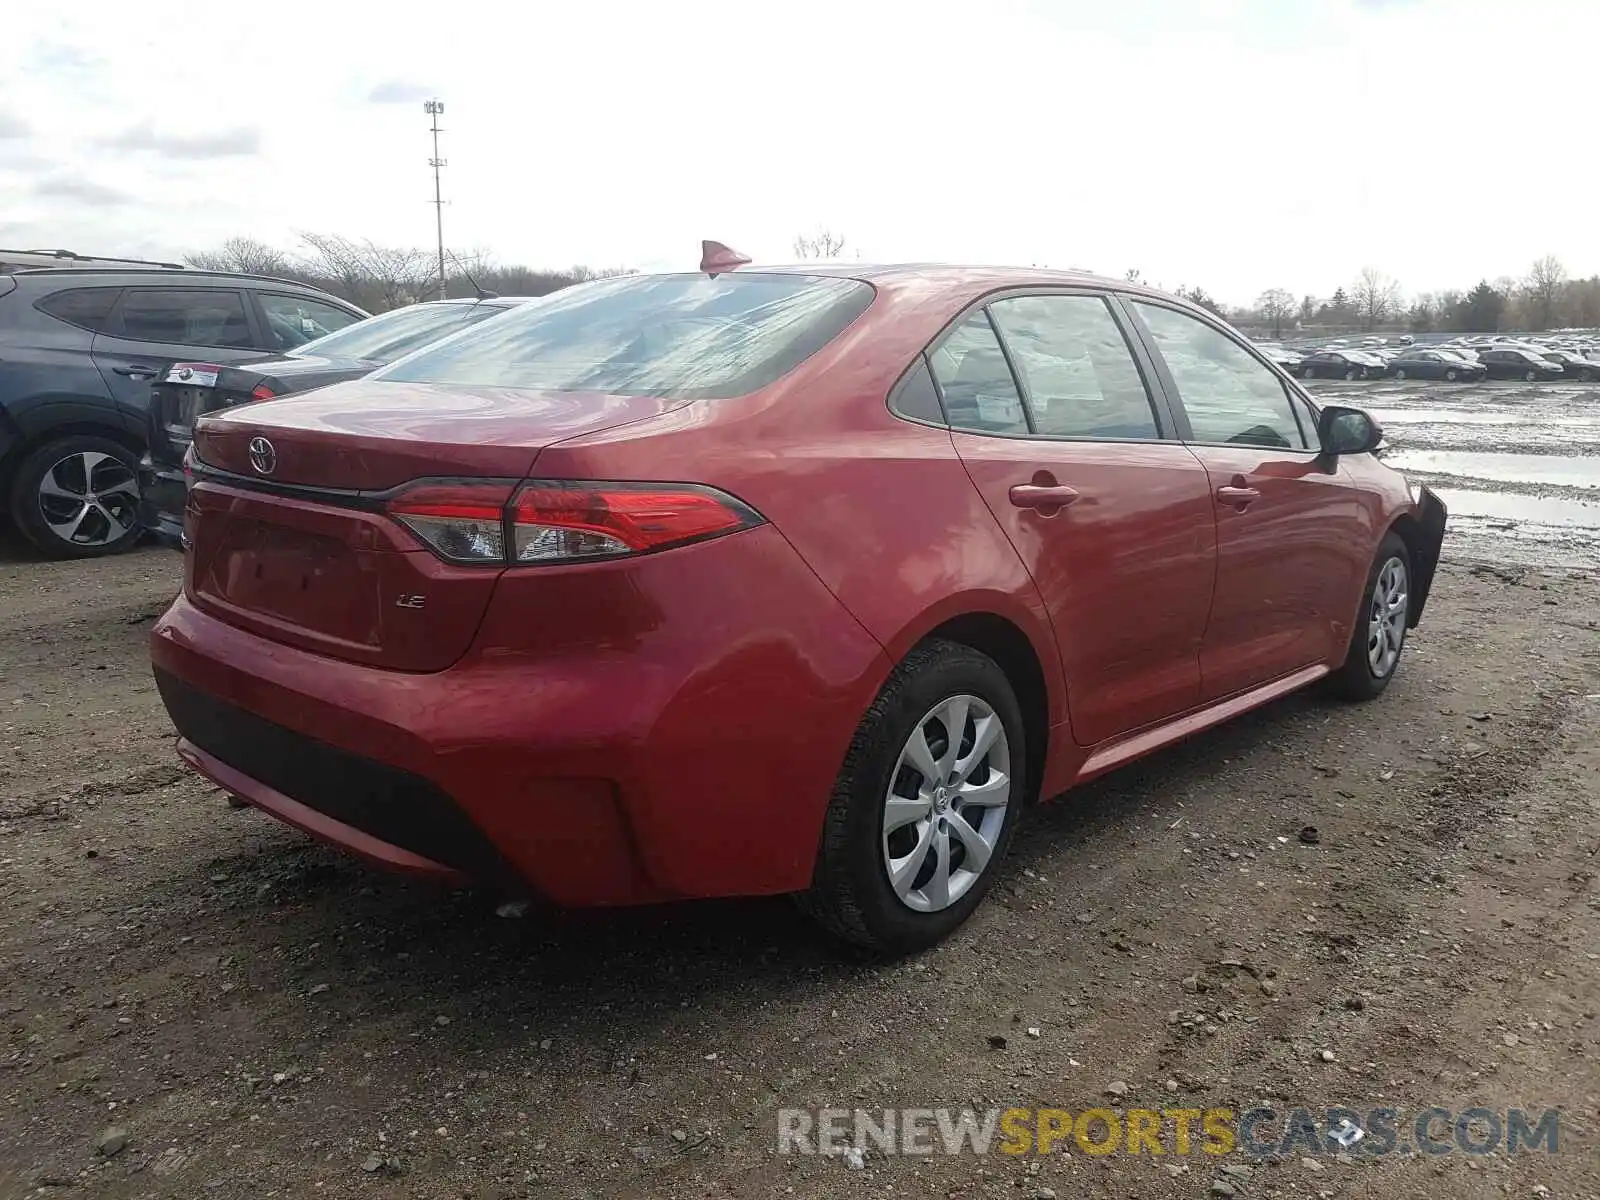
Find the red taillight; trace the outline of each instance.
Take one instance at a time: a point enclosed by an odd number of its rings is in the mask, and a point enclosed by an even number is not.
[[[271,389],[264,385],[258,385],[252,389],[251,396],[253,400],[266,400],[274,398],[275,394]]]
[[[513,561],[527,563],[644,553],[729,532],[757,523],[760,519],[752,510],[722,493],[693,485],[644,485],[539,481],[524,486],[513,501]]]
[[[551,481],[532,481],[515,491],[503,481],[423,482],[409,487],[388,503],[388,511],[445,560],[464,563],[542,564],[648,553],[725,534],[760,523],[763,518],[733,497],[700,485]]]
[[[390,501],[386,509],[441,557],[457,563],[503,563],[505,559],[505,510],[514,486],[508,482],[490,481],[474,482],[428,481],[411,486]]]

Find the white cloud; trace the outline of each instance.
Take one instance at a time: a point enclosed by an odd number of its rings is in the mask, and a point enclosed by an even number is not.
[[[427,20],[381,20],[369,6],[324,5],[314,24],[262,22],[245,10],[148,0],[144,5],[8,12],[8,70],[0,80],[0,129],[21,128],[0,144],[9,236],[84,250],[172,257],[240,233],[288,245],[299,228],[428,245],[434,229],[425,97],[447,101],[443,139],[446,239],[534,265],[689,266],[703,236],[724,240],[764,262],[788,258],[794,234],[827,224],[864,257],[1083,265],[1116,275],[1131,266],[1163,285],[1196,284],[1234,303],[1272,286],[1325,295],[1374,263],[1416,291],[1524,271],[1537,255],[1554,251],[1575,275],[1599,271],[1583,123],[1592,106],[1586,72],[1567,61],[1504,53],[1504,8],[1487,0],[1289,4],[1279,0],[998,0],[994,3],[686,0],[674,5],[608,0],[559,7],[494,0],[428,10]],[[1585,45],[1600,37],[1600,6],[1525,0],[1515,24]],[[26,185],[56,178],[90,182],[128,196],[91,214],[38,196]]]

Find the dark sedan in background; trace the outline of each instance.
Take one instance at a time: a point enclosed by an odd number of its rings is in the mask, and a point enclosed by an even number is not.
[[[1544,358],[1562,367],[1565,378],[1593,382],[1600,379],[1600,362],[1566,350],[1553,349],[1544,351]]]
[[[1530,381],[1561,379],[1566,375],[1563,366],[1544,357],[1541,352],[1530,349],[1500,346],[1485,349],[1479,353],[1479,361],[1486,369],[1490,379],[1521,379]]]
[[[425,302],[369,318],[279,356],[265,357],[230,366],[198,362],[175,362],[152,387],[147,418],[148,451],[139,465],[140,522],[159,541],[174,548],[181,545],[183,505],[187,488],[183,465],[195,421],[206,413],[359,378],[407,354],[522,303],[526,298],[497,298]]]
[[[1448,381],[1478,381],[1486,378],[1487,370],[1481,363],[1445,350],[1414,348],[1396,357],[1389,365],[1394,378],[1442,379]]]
[[[1306,357],[1294,373],[1305,379],[1324,379],[1341,378],[1350,380],[1382,377],[1388,373],[1389,367],[1384,360],[1369,352],[1352,350],[1325,350]]]

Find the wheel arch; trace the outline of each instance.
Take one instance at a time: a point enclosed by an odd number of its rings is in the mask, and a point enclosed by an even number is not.
[[[934,639],[963,644],[994,660],[1009,679],[1022,713],[1028,768],[1026,797],[1031,801],[1039,796],[1049,749],[1052,706],[1049,679],[1034,640],[1015,622],[993,611],[971,611],[950,617],[928,630],[908,650]]]
[[[8,414],[5,424],[15,433],[4,441],[4,452],[0,456],[0,507],[9,491],[17,465],[35,449],[52,440],[75,436],[91,436],[104,437],[121,445],[137,459],[144,451],[144,442],[132,433],[102,404],[84,402],[59,405],[50,417],[20,420]]]

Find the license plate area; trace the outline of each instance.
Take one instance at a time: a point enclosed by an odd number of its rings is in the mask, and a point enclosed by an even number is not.
[[[237,515],[226,524],[221,543],[210,564],[210,577],[219,599],[233,607],[312,632],[321,633],[344,642],[377,648],[382,640],[377,600],[381,574],[372,558],[381,551],[359,551],[336,538]]]

